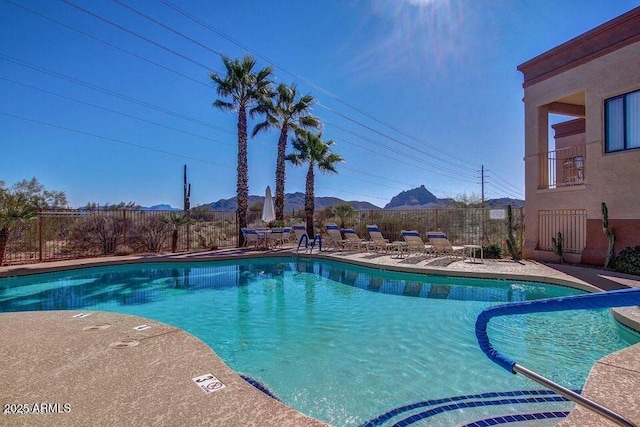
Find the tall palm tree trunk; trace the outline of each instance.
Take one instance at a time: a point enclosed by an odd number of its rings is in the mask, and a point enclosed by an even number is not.
[[[285,170],[285,163],[287,139],[287,128],[285,125],[281,131],[278,144],[276,167],[275,209],[275,219],[278,221],[284,221],[284,204]]]
[[[306,178],[305,201],[305,212],[307,233],[311,239],[314,235],[314,226],[313,222],[314,212],[314,163],[310,162]]]
[[[5,251],[8,243],[9,237],[9,228],[5,227],[4,227],[0,229],[0,266],[2,265],[4,261]]]
[[[240,106],[238,117],[238,154],[237,177],[237,214],[239,228],[247,227],[248,203],[248,171],[247,148],[247,122],[246,109]],[[238,244],[241,248],[244,244],[244,236],[239,229],[238,237]]]

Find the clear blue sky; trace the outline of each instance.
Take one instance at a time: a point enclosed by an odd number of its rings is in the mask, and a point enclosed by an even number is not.
[[[105,0],[0,0],[0,179],[9,184],[35,176],[49,189],[65,191],[72,206],[133,201],[144,206],[165,203],[182,207],[182,165],[188,163],[193,206],[236,195],[236,115],[211,108],[217,94],[206,72],[223,70],[219,52],[232,57],[241,56],[250,48],[261,67],[274,63],[277,82],[296,82],[301,92],[314,94],[321,103],[313,111],[324,121],[324,138],[336,140],[335,151],[346,159],[336,176],[317,174],[316,195],[368,201],[383,207],[395,194],[423,184],[439,197],[455,197],[463,193],[480,193],[480,166],[486,166],[487,197],[523,197],[523,78],[516,66],[639,5],[639,0],[548,1],[544,0],[387,0],[251,1]],[[264,194],[265,186],[274,184],[277,132],[249,140],[249,194]],[[288,166],[286,192],[304,191],[304,169]],[[194,21],[170,8],[172,3],[200,21]],[[134,8],[165,26],[160,26],[124,6]],[[153,42],[131,35],[128,29]],[[194,41],[171,32],[179,31]]]

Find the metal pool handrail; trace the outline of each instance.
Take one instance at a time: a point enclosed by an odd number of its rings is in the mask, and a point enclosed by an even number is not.
[[[315,246],[316,242],[318,242],[318,245],[319,251],[322,251],[322,238],[320,234],[316,234],[311,244],[310,250],[310,254],[312,252]],[[298,254],[301,245],[303,240],[305,241],[305,250],[309,245],[309,239],[307,235],[308,234],[304,234],[300,237],[299,242],[296,250],[296,254]]]
[[[497,316],[582,309],[596,309],[640,305],[640,288],[627,289],[590,294],[554,298],[505,304],[488,308],[482,311],[476,320],[475,331],[480,348],[492,361],[513,374],[520,374],[562,395],[567,398],[592,410],[620,425],[630,427],[637,427],[637,425],[611,410],[520,365],[494,348],[490,343],[487,332],[487,326],[490,319]]]
[[[296,250],[296,254],[298,253],[303,240],[305,241],[305,249],[307,248],[309,243],[307,234],[304,234],[300,237],[299,242]]]

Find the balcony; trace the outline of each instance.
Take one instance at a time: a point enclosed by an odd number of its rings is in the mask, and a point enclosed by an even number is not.
[[[584,144],[582,144],[543,153],[540,154],[540,178],[539,189],[555,189],[563,187],[579,186],[585,184],[585,171],[586,149]]]

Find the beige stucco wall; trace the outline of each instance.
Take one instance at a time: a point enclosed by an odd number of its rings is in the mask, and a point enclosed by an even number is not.
[[[604,154],[604,99],[640,89],[640,43],[635,43],[525,88],[525,178],[526,214],[525,256],[532,257],[538,238],[538,211],[548,209],[586,209],[588,219],[601,219],[601,202],[607,202],[610,219],[640,219],[640,150]],[[579,92],[584,92],[586,117],[585,138],[586,142],[585,185],[581,186],[559,188],[554,190],[539,190],[539,153],[546,151],[548,126],[545,105]]]

